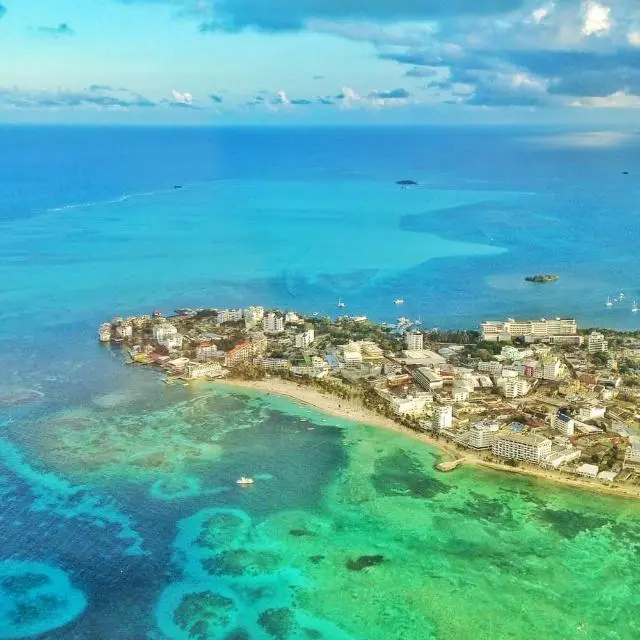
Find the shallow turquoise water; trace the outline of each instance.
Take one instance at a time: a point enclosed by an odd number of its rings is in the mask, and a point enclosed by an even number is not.
[[[639,319],[620,305],[608,312],[602,301],[621,290],[638,299],[636,185],[621,169],[640,174],[636,149],[545,151],[526,142],[527,132],[419,131],[281,132],[2,130],[0,199],[0,519],[3,535],[0,550],[0,636],[64,639],[281,638],[635,638],[640,636],[635,616],[640,590],[635,566],[640,530],[637,505],[471,469],[444,476],[433,473],[434,453],[418,443],[323,416],[282,399],[201,387],[166,387],[153,371],[123,366],[119,351],[96,345],[95,326],[109,316],[185,306],[262,304],[335,314],[337,297],[348,301],[348,312],[391,321],[399,313],[392,300],[404,296],[403,316],[422,317],[425,326],[473,326],[486,317],[575,315],[584,323],[632,328]],[[549,271],[562,275],[552,287],[530,287],[522,276]],[[421,189],[397,189],[396,178],[418,178]],[[234,482],[242,474],[257,478],[254,486],[243,491]]]

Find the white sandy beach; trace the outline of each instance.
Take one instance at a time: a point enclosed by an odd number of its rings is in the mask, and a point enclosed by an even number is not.
[[[451,443],[441,440],[437,440],[424,433],[418,433],[390,419],[384,417],[358,403],[341,399],[312,387],[274,377],[258,381],[228,380],[215,382],[227,386],[254,390],[270,394],[276,394],[313,407],[327,414],[365,424],[390,430],[408,437],[419,440],[438,450],[442,455],[443,461],[461,459],[467,464],[528,477],[541,479],[569,487],[627,498],[640,498],[640,487],[607,484],[567,475],[560,472],[529,467],[513,467],[506,465],[485,461],[469,450],[460,451]]]

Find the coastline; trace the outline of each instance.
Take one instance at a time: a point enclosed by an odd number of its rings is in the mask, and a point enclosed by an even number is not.
[[[461,451],[452,443],[431,437],[426,433],[419,433],[370,410],[358,403],[346,401],[321,391],[313,387],[304,386],[276,377],[272,377],[258,381],[248,381],[236,379],[214,380],[215,385],[258,391],[263,393],[281,396],[298,403],[312,407],[326,414],[375,427],[393,431],[399,434],[422,442],[435,450],[441,459],[439,462],[460,461],[460,465],[468,465],[545,481],[569,488],[576,488],[609,496],[630,499],[640,499],[640,487],[634,488],[626,486],[605,484],[567,475],[557,471],[524,467],[514,467],[484,460],[468,449]]]

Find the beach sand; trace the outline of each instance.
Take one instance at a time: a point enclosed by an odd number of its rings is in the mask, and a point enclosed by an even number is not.
[[[369,409],[358,402],[344,400],[323,392],[315,387],[303,385],[276,377],[271,377],[258,381],[248,381],[227,379],[214,382],[216,384],[274,394],[288,398],[292,401],[308,405],[325,413],[348,420],[390,430],[411,438],[421,441],[438,451],[442,462],[459,460],[464,464],[486,468],[555,483],[574,488],[627,498],[640,498],[640,487],[612,484],[605,484],[600,481],[580,478],[562,472],[527,466],[514,467],[482,459],[472,451],[467,449],[461,451],[453,444],[441,439],[437,440],[426,433],[420,433],[408,428]]]

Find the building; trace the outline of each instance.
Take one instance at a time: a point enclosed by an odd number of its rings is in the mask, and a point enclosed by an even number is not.
[[[284,320],[285,324],[301,324],[304,320],[298,316],[295,312],[290,311],[285,314]]]
[[[418,332],[411,332],[406,335],[406,345],[408,351],[419,351],[423,350],[424,346],[424,337],[422,333]]]
[[[591,478],[595,478],[598,476],[599,468],[597,465],[585,463],[579,466],[575,471],[576,474],[585,477]]]
[[[456,388],[454,387],[452,391],[452,400],[457,403],[462,402],[466,402],[469,398],[469,391],[463,388]]]
[[[588,337],[587,345],[588,353],[593,354],[601,352],[608,352],[608,343],[603,334],[593,331]]]
[[[453,420],[452,406],[448,405],[442,405],[434,407],[432,418],[432,431],[439,432],[451,428]]]
[[[264,318],[264,332],[272,334],[282,333],[284,330],[284,321],[283,317],[270,311]]]
[[[175,336],[178,332],[177,328],[172,324],[167,322],[163,322],[155,325],[152,330],[152,333],[154,341],[161,345],[164,345],[166,340],[171,337]]]
[[[184,339],[182,335],[178,333],[174,335],[170,336],[164,338],[162,342],[158,343],[170,350],[178,350],[182,348]]]
[[[498,424],[490,421],[482,421],[473,424],[468,435],[468,446],[475,449],[490,449],[495,441],[499,430]]]
[[[195,354],[197,359],[202,360],[210,359],[219,355],[220,353],[218,350],[217,345],[212,341],[204,341],[197,345],[195,349]]]
[[[492,446],[492,453],[497,456],[514,460],[526,460],[534,462],[541,462],[549,456],[552,444],[551,440],[535,434],[504,433],[497,436]]]
[[[132,323],[126,321],[115,326],[115,336],[116,340],[121,340],[131,338],[133,334],[133,327]]]
[[[410,395],[405,398],[401,398],[393,396],[389,399],[393,410],[396,415],[417,417],[423,414],[429,399],[422,397],[415,397]]]
[[[383,351],[375,342],[369,341],[362,341],[360,344],[360,349],[363,357],[363,361],[365,362],[377,364],[382,364],[384,359],[384,355]]]
[[[259,333],[250,337],[250,340],[241,343],[235,347],[226,354],[224,362],[225,366],[230,367],[242,362],[251,362],[256,356],[261,355],[266,351],[267,341],[264,334]]]
[[[551,453],[547,456],[543,462],[543,465],[547,467],[556,469],[563,465],[578,459],[581,457],[581,450],[570,447],[558,447],[552,446]]]
[[[517,321],[509,317],[506,322],[494,321],[485,322],[481,324],[482,339],[488,341],[510,341],[514,338],[524,338],[527,342],[547,341],[560,336],[577,336],[577,323],[575,319],[565,318],[558,318],[550,320],[542,319],[537,321],[529,320]]]
[[[112,335],[112,327],[110,323],[102,323],[99,328],[99,340],[102,342],[110,342]]]
[[[503,366],[500,362],[494,361],[489,361],[487,362],[479,362],[477,366],[478,371],[487,373],[490,375],[500,376],[502,372]]]
[[[574,435],[575,427],[575,420],[569,416],[559,411],[553,418],[553,427],[559,431],[563,436],[570,437]]]
[[[315,338],[315,332],[313,328],[310,328],[300,334],[296,335],[295,340],[295,344],[296,348],[306,349],[314,342]]]
[[[243,309],[226,309],[218,311],[217,320],[218,324],[222,324],[228,322],[240,322],[243,318]]]
[[[362,367],[363,361],[362,355],[360,351],[352,350],[345,350],[343,353],[344,367],[347,369],[359,369]]]
[[[281,371],[289,369],[291,367],[291,363],[287,359],[283,358],[263,358],[259,357],[254,360],[254,364],[261,366],[267,370],[274,371]]]
[[[524,396],[530,391],[530,383],[525,379],[517,378],[505,378],[503,386],[503,390],[505,398],[515,399],[515,398]]]
[[[559,359],[552,357],[543,359],[542,366],[537,368],[536,374],[544,380],[555,381],[560,378],[562,371],[562,365]]]
[[[260,306],[252,306],[244,310],[244,314],[245,326],[248,329],[252,329],[263,320],[264,316],[264,308]]]
[[[431,369],[425,367],[421,367],[412,371],[412,374],[417,384],[426,390],[431,391],[441,389],[443,386],[443,378],[439,373]]]
[[[187,365],[187,376],[192,379],[206,377],[221,377],[223,372],[220,363],[196,363],[192,362]]]

